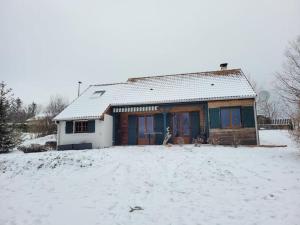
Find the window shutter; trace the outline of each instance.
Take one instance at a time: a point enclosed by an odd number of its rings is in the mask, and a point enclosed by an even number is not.
[[[73,133],[73,121],[66,121],[65,129],[65,133],[68,134]]]
[[[131,145],[136,145],[137,143],[137,117],[134,115],[129,115],[128,118],[128,144]]]
[[[245,107],[242,107],[241,112],[242,110],[242,121],[243,127],[255,127],[255,123],[254,112],[253,106],[249,106]]]
[[[156,133],[155,136],[155,144],[159,145],[163,144],[164,136],[164,121],[163,114],[155,114],[154,117],[154,131],[159,133]]]
[[[210,107],[209,112],[210,128],[212,129],[216,128],[220,128],[220,108],[211,108]]]
[[[190,118],[191,128],[192,138],[197,138],[198,135],[200,135],[200,118],[198,110],[197,112],[192,112],[190,113],[191,119]]]
[[[88,123],[88,133],[95,133],[95,120],[89,120]]]

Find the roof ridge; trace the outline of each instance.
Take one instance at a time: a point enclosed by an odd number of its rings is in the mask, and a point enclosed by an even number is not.
[[[140,79],[151,78],[166,77],[170,76],[191,75],[204,74],[202,75],[209,74],[216,74],[221,75],[230,74],[230,72],[237,71],[242,72],[241,68],[238,68],[234,69],[219,70],[211,71],[198,72],[184,73],[172,74],[158,75],[150,76],[136,77],[128,78],[127,82],[130,81],[132,81]]]
[[[126,82],[115,82],[117,83],[113,83],[99,84],[92,84],[89,86],[108,86],[122,84],[126,84]]]

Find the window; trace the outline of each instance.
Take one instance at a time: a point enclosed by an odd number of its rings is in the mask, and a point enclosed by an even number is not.
[[[75,133],[87,133],[88,131],[88,121],[75,121]]]
[[[106,92],[104,90],[100,90],[98,91],[94,91],[94,92],[91,97],[94,98],[100,97]]]
[[[145,134],[145,117],[138,117],[139,136],[140,138],[144,138],[145,137],[144,132]]]
[[[174,113],[173,116],[173,135],[176,137],[189,136],[190,134],[190,120],[189,113]]]
[[[138,118],[138,127],[139,137],[142,138],[146,138],[146,135],[150,134],[154,132],[153,120],[153,116],[141,116],[139,117]]]
[[[241,127],[241,117],[240,108],[238,107],[234,107],[232,108],[221,108],[221,127],[224,128],[237,128]]]

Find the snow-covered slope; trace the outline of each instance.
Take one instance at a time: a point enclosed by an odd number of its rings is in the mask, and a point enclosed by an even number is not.
[[[260,143],[263,145],[285,145],[294,146],[294,144],[291,139],[290,135],[287,130],[261,130],[259,131]]]
[[[28,146],[32,144],[37,144],[44,145],[46,142],[51,141],[56,141],[56,135],[47,135],[47,136],[36,138],[24,138],[24,140],[22,144],[24,146]],[[27,134],[26,136],[28,136]]]
[[[140,147],[116,147],[99,150],[53,152],[26,154],[12,154],[0,155],[0,225],[12,224],[51,225],[63,225],[67,224],[78,225],[114,224],[131,225],[135,224],[160,225],[172,224],[177,225],[191,225],[198,224],[213,225],[217,224],[244,225],[280,225],[284,224],[298,225],[300,220],[300,153],[289,140],[287,148],[266,148],[205,146],[195,147],[189,145],[182,147],[164,147],[160,146]],[[279,133],[276,131],[271,134],[265,135],[265,141],[272,142],[273,137],[277,139]],[[143,210],[129,212],[130,207],[141,206]]]

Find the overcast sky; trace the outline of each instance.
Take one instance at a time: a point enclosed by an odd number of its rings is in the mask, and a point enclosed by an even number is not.
[[[274,72],[280,69],[283,61],[283,54],[288,42],[300,34],[300,0],[238,0],[234,1],[208,0],[181,1],[173,0],[111,0],[107,1],[97,0],[0,0],[0,80],[4,80],[13,89],[14,93],[27,103],[33,101],[45,104],[51,95],[59,94],[65,96],[71,101],[76,95],[78,79],[83,82],[83,88],[90,84],[117,82],[125,81],[128,77],[218,70],[220,62],[229,62],[229,68],[242,68],[245,73],[249,74],[261,84],[269,85],[274,76]]]

